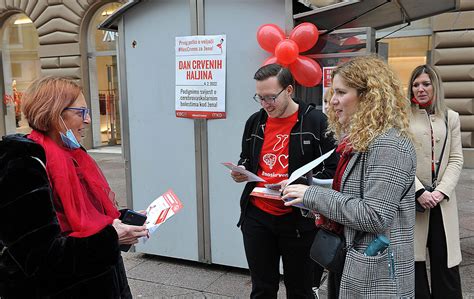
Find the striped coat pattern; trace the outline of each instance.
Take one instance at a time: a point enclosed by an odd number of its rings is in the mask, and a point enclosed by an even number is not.
[[[364,232],[358,244],[354,244],[347,254],[341,281],[340,298],[405,298],[414,296],[414,252],[415,192],[414,181],[416,170],[416,156],[414,146],[408,138],[400,136],[399,132],[392,128],[374,139],[367,151],[354,153],[342,177],[341,192],[312,185],[305,193],[303,200],[304,205],[344,225],[344,233],[347,245],[352,244],[357,231]],[[390,239],[389,249],[376,256],[366,256],[362,253],[367,247],[381,233]]]

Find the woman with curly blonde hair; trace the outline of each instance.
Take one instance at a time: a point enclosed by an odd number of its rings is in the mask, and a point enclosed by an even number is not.
[[[339,143],[336,150],[340,155],[340,159],[331,189],[315,186],[293,185],[287,186],[283,192],[283,200],[294,198],[285,205],[301,204],[318,213],[334,225],[322,226],[321,232],[331,227],[335,227],[334,223],[341,226],[337,231],[341,231],[348,249],[343,268],[339,271],[333,270],[330,274],[328,290],[330,298],[394,298],[414,296],[414,183],[416,164],[415,149],[409,137],[409,102],[404,95],[399,81],[394,73],[385,62],[375,57],[362,57],[347,62],[337,67],[332,74],[332,87],[334,92],[328,107],[329,131],[333,133]],[[371,252],[374,242],[385,241],[385,246]]]

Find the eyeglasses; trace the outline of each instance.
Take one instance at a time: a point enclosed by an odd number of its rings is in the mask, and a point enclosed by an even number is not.
[[[277,95],[271,96],[265,96],[263,97],[257,94],[254,95],[253,98],[257,103],[262,103],[263,101],[267,103],[268,104],[273,104],[278,96],[286,89],[286,87],[276,94]]]
[[[83,120],[84,122],[89,114],[90,116],[90,110],[89,108],[77,107],[68,107],[63,110],[65,110],[80,111]]]

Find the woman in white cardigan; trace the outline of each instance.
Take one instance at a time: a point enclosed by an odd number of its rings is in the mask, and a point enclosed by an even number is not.
[[[461,261],[461,256],[457,204],[454,190],[460,175],[463,163],[459,115],[445,106],[441,79],[435,69],[428,65],[419,65],[412,73],[409,85],[409,97],[412,102],[412,114],[410,128],[413,135],[417,158],[417,174],[415,182],[416,187],[417,209],[415,231],[415,256],[416,298],[462,298],[461,284],[458,265]],[[426,248],[428,248],[430,257],[431,293],[429,288],[426,267]]]

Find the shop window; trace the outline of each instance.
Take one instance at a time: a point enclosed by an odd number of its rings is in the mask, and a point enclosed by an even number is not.
[[[11,63],[12,73],[12,77],[16,78],[21,77],[22,77],[22,67],[21,63]]]
[[[427,63],[427,59],[431,46],[431,36],[420,36],[418,37],[413,37],[397,38],[385,39],[384,42],[388,43],[388,63],[398,74],[406,92],[408,83],[411,73],[416,66]]]
[[[25,14],[18,14],[11,17],[4,22],[1,33],[2,42],[1,51],[3,80],[2,84],[3,96],[3,102],[0,109],[2,126],[0,126],[0,133],[4,134],[19,133],[29,133],[31,130],[28,125],[27,121],[21,113],[22,101],[22,95],[31,82],[40,76],[40,64],[38,54],[38,49],[39,41],[37,31],[31,20]]]
[[[93,17],[89,29],[88,49],[90,77],[90,84],[92,116],[93,147],[121,144],[120,108],[120,102],[118,90],[117,55],[116,54],[116,40],[117,36],[115,32],[97,30],[97,26],[121,6],[123,4],[117,3],[111,3],[99,9]]]
[[[388,44],[388,63],[398,74],[402,82],[404,89],[406,90],[412,70],[417,66],[423,64],[428,63],[429,55],[431,48],[431,36],[432,32],[431,23],[431,18],[425,18],[412,22],[409,26],[399,30],[403,25],[399,25],[377,31],[376,38],[384,38],[379,41]]]
[[[22,41],[22,38],[20,32],[20,28],[17,26],[13,26],[9,28],[9,42],[10,46],[15,45],[21,45]]]

